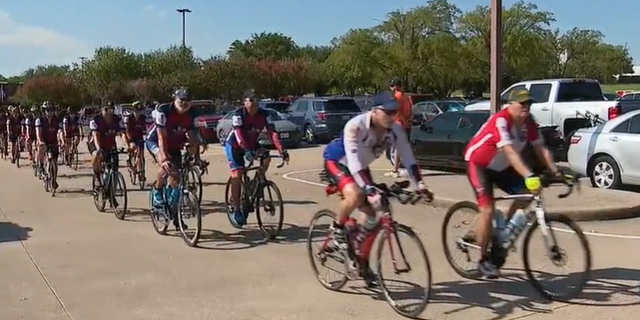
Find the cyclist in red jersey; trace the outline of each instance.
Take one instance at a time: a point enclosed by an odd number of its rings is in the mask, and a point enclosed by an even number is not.
[[[51,103],[45,102],[42,107],[44,113],[44,117],[39,117],[35,119],[36,136],[38,144],[38,151],[37,158],[42,172],[43,168],[45,151],[51,152],[54,160],[53,163],[54,167],[53,168],[54,172],[52,186],[54,190],[57,189],[58,185],[56,180],[57,174],[57,161],[59,148],[57,136],[59,128],[59,120],[56,115],[54,106]]]
[[[0,148],[2,148],[2,150],[0,150],[5,156],[8,155],[7,148],[8,144],[7,135],[7,127],[6,125],[8,117],[4,108],[0,106]]]
[[[124,118],[125,133],[122,137],[126,145],[128,145],[130,150],[136,150],[137,153],[136,166],[139,166],[144,156],[144,137],[146,130],[146,115],[143,113],[144,107],[139,101],[133,102],[134,111],[126,116]]]
[[[9,142],[11,143],[11,149],[12,157],[11,162],[15,164],[17,157],[21,156],[20,155],[18,141],[21,134],[22,118],[20,111],[17,107],[13,106],[9,106],[10,115],[7,119],[6,124],[6,128],[8,135]]]
[[[511,194],[518,194],[528,192],[538,192],[541,186],[540,178],[534,175],[533,171],[525,164],[521,156],[522,151],[528,143],[532,145],[537,156],[544,160],[548,168],[556,175],[560,175],[550,152],[545,146],[534,119],[530,113],[530,106],[533,101],[528,90],[517,90],[512,94],[510,104],[506,107],[489,118],[467,145],[465,156],[468,178],[476,195],[479,207],[479,219],[475,235],[469,234],[463,238],[467,241],[476,241],[481,248],[482,257],[477,267],[485,276],[493,278],[499,275],[498,269],[490,260],[487,254],[488,241],[491,237],[494,209],[493,186],[497,186],[505,192]],[[526,208],[530,202],[515,201],[506,213],[507,220],[519,209]]]
[[[99,187],[102,183],[101,178],[102,165],[104,158],[109,152],[117,147],[116,136],[123,131],[123,124],[121,119],[114,114],[114,108],[112,103],[109,103],[101,109],[101,113],[95,116],[90,122],[89,126],[92,133],[92,138],[88,145],[92,154],[92,167],[95,175],[98,179]],[[117,158],[117,153],[113,156]],[[112,160],[117,163],[117,159]]]

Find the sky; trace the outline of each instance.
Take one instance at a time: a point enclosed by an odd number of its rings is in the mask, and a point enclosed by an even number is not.
[[[353,28],[371,27],[383,20],[388,12],[400,9],[406,9],[425,4],[427,0],[400,0],[396,1],[370,0],[236,0],[229,1],[209,0],[0,0],[0,74],[6,77],[18,75],[28,68],[41,64],[65,64],[78,61],[81,56],[91,57],[95,48],[106,45],[126,47],[138,53],[182,43],[182,19],[176,8],[189,8],[194,12],[187,14],[186,41],[201,58],[223,53],[235,39],[248,39],[254,33],[267,32],[281,32],[291,37],[300,45],[323,45]],[[640,64],[640,39],[636,33],[640,0],[530,0],[542,10],[554,12],[556,20],[552,27],[565,31],[575,27],[600,30],[606,35],[605,41],[612,44],[627,45],[636,64]],[[449,0],[465,12],[479,5],[488,5],[491,0]],[[513,4],[517,0],[503,0],[504,7]]]

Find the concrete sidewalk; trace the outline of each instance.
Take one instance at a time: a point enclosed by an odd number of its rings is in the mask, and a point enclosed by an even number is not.
[[[633,192],[614,190],[604,190],[591,187],[588,180],[582,179],[580,191],[576,188],[569,197],[562,199],[557,198],[559,194],[566,192],[566,186],[552,186],[543,192],[547,212],[562,213],[577,221],[607,220],[622,219],[640,217],[640,194]],[[434,192],[435,198],[433,204],[439,207],[448,207],[459,201],[470,201],[475,202],[475,197],[466,176],[436,171],[426,171],[423,172],[425,184]],[[383,175],[387,171],[377,166],[372,166],[372,172],[375,181],[389,183],[407,179],[407,177],[393,178]],[[289,174],[287,177],[321,184],[318,174],[319,170]],[[497,205],[498,209],[505,210],[511,202],[505,201]],[[500,190],[496,190],[496,195],[505,195]]]

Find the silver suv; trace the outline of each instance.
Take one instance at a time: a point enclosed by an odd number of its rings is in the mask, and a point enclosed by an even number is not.
[[[331,97],[302,97],[298,99],[291,105],[287,111],[287,115],[288,119],[297,125],[303,130],[305,138],[308,143],[325,143],[336,137],[340,136],[347,121],[362,112],[360,108],[352,98],[346,97],[333,96]]]

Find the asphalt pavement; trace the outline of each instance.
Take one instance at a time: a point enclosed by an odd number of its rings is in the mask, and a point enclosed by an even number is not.
[[[224,188],[228,175],[227,162],[220,147],[209,149],[206,157],[211,163],[209,175],[203,177],[205,188],[203,205],[205,230],[199,248],[189,248],[173,233],[163,237],[155,234],[148,215],[148,193],[144,191],[129,191],[130,212],[124,221],[117,220],[111,213],[97,213],[90,195],[91,175],[87,154],[81,154],[82,167],[77,173],[63,167],[60,171],[60,192],[54,199],[44,192],[41,182],[34,178],[28,166],[19,169],[7,162],[0,160],[0,285],[0,319],[286,319],[401,319],[377,293],[367,290],[360,281],[349,282],[343,292],[333,292],[323,288],[312,274],[305,244],[310,218],[320,208],[338,209],[337,197],[327,197],[314,179],[321,164],[321,148],[309,147],[291,151],[292,163],[281,169],[272,168],[268,175],[282,190],[285,206],[285,227],[279,239],[266,242],[251,216],[250,225],[241,230],[231,227],[225,215]],[[640,243],[639,219],[579,222],[582,229],[587,232],[593,258],[592,279],[579,298],[568,303],[546,301],[535,292],[524,277],[521,250],[512,252],[503,271],[504,277],[495,281],[473,281],[458,277],[444,258],[440,234],[445,208],[424,205],[408,206],[394,205],[396,220],[415,229],[429,255],[433,282],[430,303],[421,317],[425,319],[635,319],[640,311],[640,255],[635,254]],[[434,189],[455,178],[447,176],[426,177]],[[586,185],[582,195],[575,195],[576,205],[590,201],[594,196]],[[469,186],[461,181],[453,184],[452,190],[468,198]],[[633,206],[636,194],[623,194],[614,201],[628,201]],[[571,256],[580,252],[578,245],[569,241],[566,250]],[[609,206],[611,201],[588,203],[591,207]],[[374,167],[385,171],[386,164],[380,160]],[[543,254],[535,262],[545,262]],[[555,205],[549,196],[549,209]],[[561,210],[562,202],[557,202],[556,209]]]

